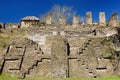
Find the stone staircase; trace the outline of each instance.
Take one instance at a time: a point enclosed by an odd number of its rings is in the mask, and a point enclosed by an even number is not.
[[[87,39],[84,43],[81,48],[80,47],[78,53],[79,55],[84,53],[84,52],[91,42],[91,39]]]
[[[85,72],[87,76],[86,77],[94,78],[98,77],[96,73],[95,69],[94,69],[89,65],[90,63],[89,59],[87,59],[86,55],[86,51],[88,48],[88,46],[89,48],[92,43],[93,45],[92,40],[93,39],[88,39],[84,42],[83,46],[79,49],[78,54],[79,55],[78,59],[81,63],[81,65]],[[91,63],[92,63],[92,62],[91,61]]]
[[[26,53],[25,57],[24,55],[24,60],[23,61],[21,71],[20,69],[21,75],[18,77],[23,78],[25,78],[25,75],[28,74],[29,74],[29,70],[32,69],[33,69],[34,66],[37,66],[38,60],[39,59],[38,56],[42,54],[40,54],[32,53],[34,54],[30,53],[31,54]]]
[[[20,78],[24,79],[26,76],[30,76],[29,75],[31,71],[31,70],[35,69],[38,65],[39,62],[42,62],[43,59],[50,59],[49,55],[48,57],[43,55],[43,56],[39,54],[37,54],[35,59],[31,62],[29,62],[29,63],[26,68],[25,66],[21,71],[22,75],[21,73]]]
[[[42,58],[39,60],[37,60],[35,64],[31,66],[31,69],[30,67],[26,73],[24,73],[25,78],[26,77],[30,77],[32,72],[34,72],[34,71],[37,67],[39,64],[40,63],[45,59],[48,59],[46,60],[50,59],[50,57],[44,58],[46,57]]]
[[[29,74],[31,69],[33,69],[36,65],[37,67],[38,61],[39,60],[34,60],[33,64],[29,65],[24,71],[22,69],[22,73],[20,77],[21,78],[25,78],[27,74]]]

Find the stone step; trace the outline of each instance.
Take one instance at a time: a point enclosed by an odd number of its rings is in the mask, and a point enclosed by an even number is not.
[[[29,74],[32,69],[34,69],[35,66],[37,66],[37,60],[35,60],[28,66],[27,67],[24,71],[23,76],[26,77],[26,75],[30,75]]]

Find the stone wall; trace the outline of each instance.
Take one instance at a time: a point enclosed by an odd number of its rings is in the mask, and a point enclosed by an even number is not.
[[[11,40],[6,47],[5,51],[2,55],[0,54],[0,65],[0,71],[1,75],[2,73],[7,75],[16,76],[20,78],[32,77],[45,78],[96,78],[98,77],[119,75],[119,68],[120,64],[119,59],[119,55],[116,56],[115,52],[117,46],[113,44],[115,43],[111,41],[110,37],[112,36],[119,35],[119,27],[111,27],[113,26],[108,27],[102,26],[97,24],[90,27],[89,25],[93,24],[91,20],[91,13],[89,12],[87,13],[88,17],[88,25],[73,27],[73,25],[67,25],[66,22],[63,26],[64,20],[62,20],[61,25],[48,25],[41,27],[31,27],[27,28],[13,29],[13,33],[11,35],[11,29],[3,30],[3,34],[6,30],[6,35],[11,38]],[[101,13],[101,23],[105,22],[104,19],[104,15],[105,14]],[[75,17],[74,21],[72,21],[76,24],[78,24],[78,17]],[[12,27],[11,23],[9,26]],[[15,35],[13,34],[15,31]]]
[[[20,27],[19,23],[7,23],[5,26],[6,29],[11,29],[20,28]]]
[[[96,38],[82,37],[78,37],[74,35],[70,36],[65,36],[60,33],[63,31],[59,31],[59,34],[57,31],[55,35],[51,36],[51,35],[46,37],[46,39],[44,45],[39,44],[31,39],[22,38],[18,38],[12,42],[11,43],[7,48],[6,51],[3,63],[1,60],[1,73],[8,75],[16,76],[21,78],[30,77],[35,77],[44,78],[42,77],[53,78],[93,78],[107,76],[113,75],[115,66],[111,65],[114,64],[111,62],[109,57],[114,53],[112,52],[113,46],[111,42],[105,38],[104,37],[100,38],[94,37]],[[38,37],[42,39],[44,38],[40,37]],[[116,64],[117,66],[117,63],[113,63]]]
[[[67,46],[68,48],[67,41],[64,37],[60,36],[55,36],[53,40],[52,47],[52,51],[51,56],[52,54],[51,60],[51,64],[52,70],[51,74],[53,78],[67,78],[68,76],[68,69],[67,62],[67,58],[66,58],[68,54],[68,50]]]
[[[64,25],[68,26],[73,25],[70,27],[74,26],[73,27],[77,26],[76,27],[88,25],[87,26],[89,25],[90,27],[90,25],[97,26],[104,26],[104,27],[108,25],[108,26],[117,27],[119,26],[118,18],[118,14],[116,13],[113,14],[110,18],[107,24],[105,13],[106,12],[100,12],[99,15],[99,22],[94,22],[92,18],[92,12],[86,12],[86,23],[82,23],[79,21],[79,17],[77,16],[73,16],[73,18],[72,22],[67,22],[67,21],[62,15],[61,18],[60,17],[59,21],[57,25]],[[23,28],[27,27],[38,26],[45,26],[46,24],[50,26],[55,24],[52,23],[52,14],[47,14],[46,17],[46,22],[44,23],[40,23],[38,18],[36,21],[35,19],[31,20],[33,19],[29,20],[29,19],[30,18],[26,19],[21,20],[20,25],[19,27]],[[7,23],[7,26],[12,25],[14,29],[16,27],[14,26],[18,26],[17,25],[13,23],[9,23],[8,25]],[[1,25],[3,25],[2,23]],[[82,24],[79,24],[80,23]]]

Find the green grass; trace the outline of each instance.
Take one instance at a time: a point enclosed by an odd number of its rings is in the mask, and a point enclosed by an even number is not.
[[[20,79],[16,78],[18,77],[13,77],[4,75],[0,75],[0,80],[120,80],[120,77],[113,76],[100,78],[93,78],[95,79],[91,78],[32,78]]]

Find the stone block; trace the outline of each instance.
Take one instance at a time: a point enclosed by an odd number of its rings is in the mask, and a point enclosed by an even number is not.
[[[79,24],[79,17],[78,16],[74,16],[73,19],[73,26],[78,26]]]
[[[50,25],[51,23],[52,25],[52,14],[48,13],[50,14],[47,14],[46,19],[46,24]]]
[[[99,25],[102,26],[106,26],[106,22],[105,13],[104,12],[100,12],[99,15]]]
[[[86,23],[87,25],[91,25],[92,23],[92,13],[90,12],[86,12]]]
[[[67,74],[68,70],[67,64],[67,60],[66,56],[68,55],[67,52],[67,46],[66,39],[60,36],[58,36],[54,37],[54,38],[52,46],[52,54],[51,52],[52,56],[52,60],[51,58],[52,64],[51,62],[52,72],[51,70],[52,75],[50,75],[54,78],[66,78],[68,73]]]

